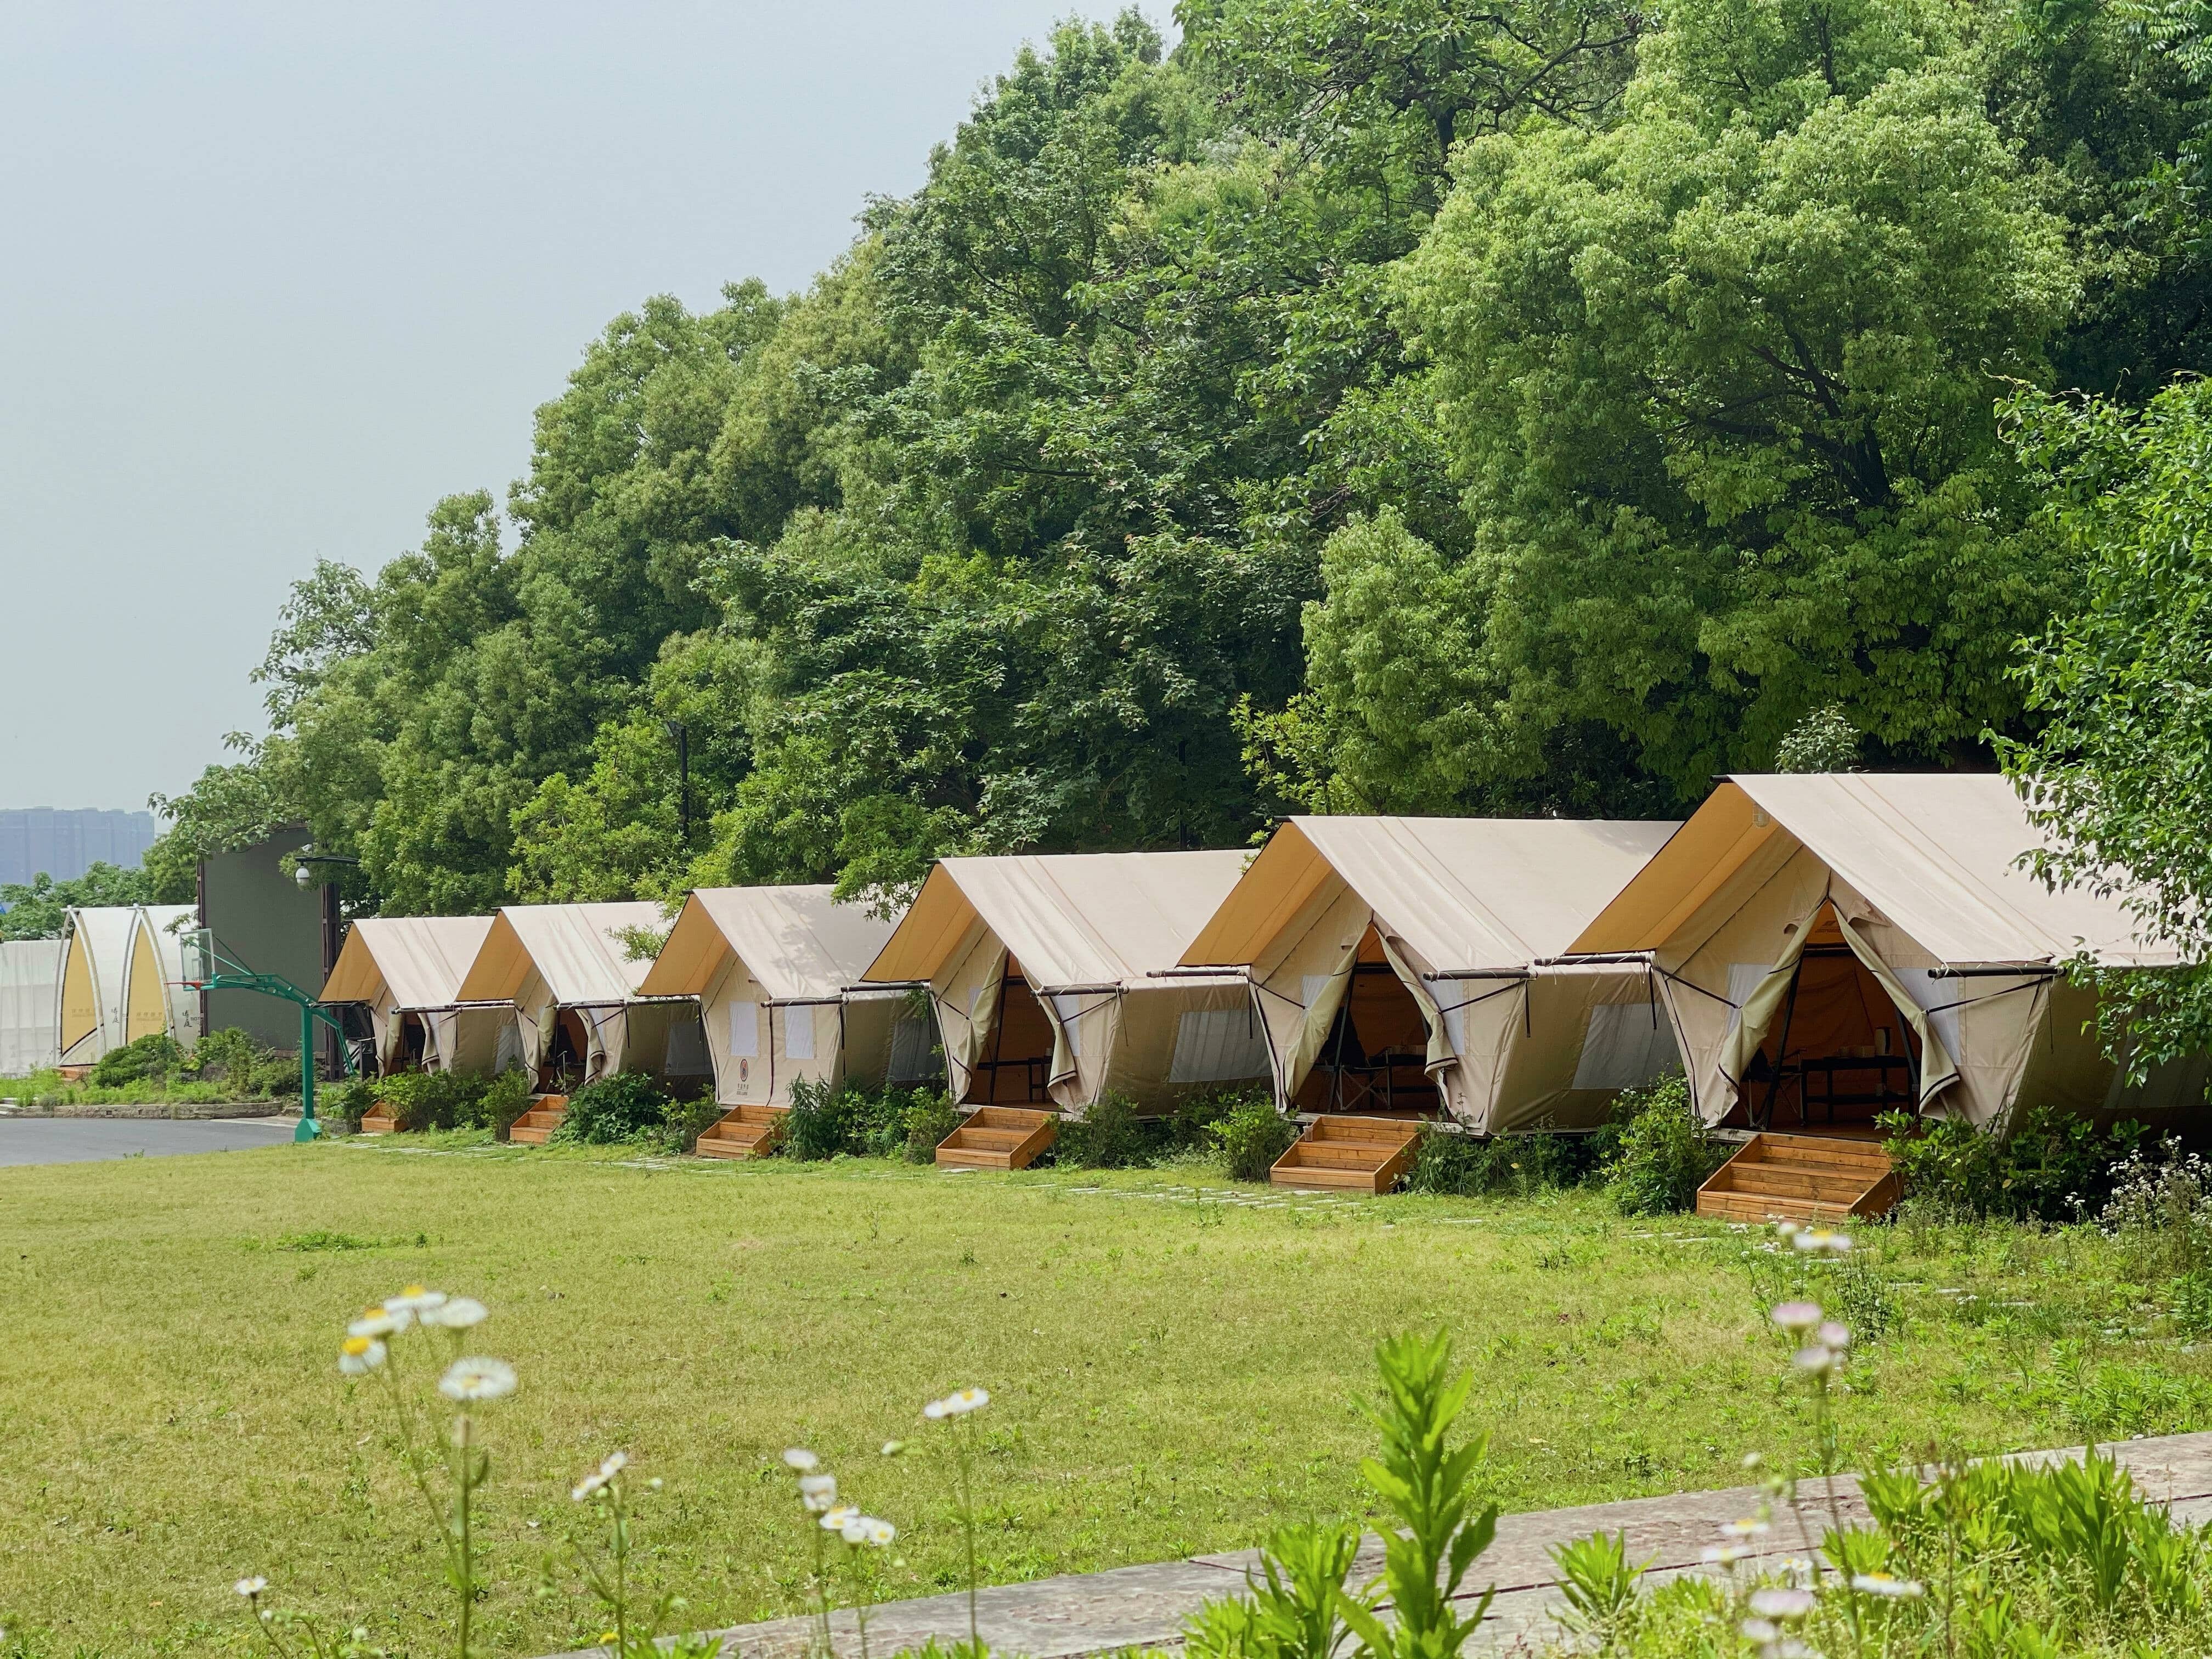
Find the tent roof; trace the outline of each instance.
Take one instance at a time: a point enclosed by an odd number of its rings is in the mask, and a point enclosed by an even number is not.
[[[1176,967],[1192,936],[1233,888],[1249,855],[1234,850],[947,858],[932,870],[914,904],[863,979],[892,982],[932,980],[979,917],[1019,964],[1032,988],[1041,992],[1111,985],[1133,988],[1158,986],[1152,974]]]
[[[1569,947],[1577,953],[1650,950],[1665,945],[1724,883],[1778,834],[1795,838],[1939,961],[1948,963],[2047,962],[2069,957],[2083,949],[2106,966],[2167,965],[2176,959],[2172,951],[2136,943],[2136,923],[2117,900],[2078,890],[2051,891],[2017,860],[2045,843],[2009,782],[1997,775],[1946,774],[1815,774],[1730,776]]]
[[[1518,967],[1559,954],[1680,826],[1667,822],[1341,817],[1295,817],[1283,824],[1181,957],[1186,965],[1245,964],[1255,962],[1332,874],[1342,880],[1435,971]]]
[[[460,985],[494,925],[490,916],[365,918],[353,922],[319,1000],[327,1002],[375,1000],[380,981],[397,1009],[422,1009],[450,1006],[460,1000]]]
[[[564,1006],[603,1005],[627,1001],[635,995],[651,963],[630,960],[615,931],[637,927],[659,930],[665,921],[658,904],[642,902],[503,906],[493,919],[486,938],[459,986],[459,1001],[510,1000],[519,994],[533,966],[550,989],[554,1002]]]
[[[836,903],[830,884],[700,889],[689,895],[665,945],[640,988],[644,995],[700,995],[708,988],[727,957],[734,954],[774,1001],[836,999],[866,969],[892,935],[895,923],[874,917],[864,905]]]

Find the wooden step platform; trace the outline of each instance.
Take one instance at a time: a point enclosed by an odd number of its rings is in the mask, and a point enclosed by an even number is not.
[[[398,1127],[397,1120],[387,1103],[378,1102],[364,1115],[360,1123],[360,1133],[367,1134],[378,1134],[395,1133]]]
[[[698,1157],[736,1160],[763,1156],[772,1150],[783,1134],[789,1108],[762,1105],[738,1105],[701,1133],[694,1150]]]
[[[534,1097],[531,1109],[512,1124],[507,1136],[511,1143],[527,1145],[545,1145],[564,1117],[568,1102],[567,1095],[544,1095]]]
[[[1901,1188],[1888,1157],[1879,1144],[1865,1139],[1765,1132],[1754,1134],[1699,1188],[1695,1206],[1697,1214],[1741,1221],[1831,1222],[1885,1214],[1897,1204]]]
[[[1376,1194],[1391,1190],[1411,1166],[1416,1152],[1421,1126],[1418,1120],[1324,1115],[1316,1117],[1270,1170],[1271,1184],[1304,1189],[1348,1190]]]
[[[1058,1115],[1051,1111],[1026,1108],[981,1107],[937,1146],[934,1162],[940,1167],[1011,1170],[1028,1167],[1052,1145],[1056,1136]]]

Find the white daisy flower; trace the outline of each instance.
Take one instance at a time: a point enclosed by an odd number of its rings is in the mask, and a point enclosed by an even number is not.
[[[1821,1324],[1814,1333],[1814,1339],[1822,1346],[1839,1354],[1848,1350],[1851,1343],[1851,1334],[1846,1327],[1833,1320]]]
[[[235,1593],[243,1597],[250,1599],[256,1597],[268,1589],[268,1581],[264,1577],[255,1576],[241,1578],[236,1582],[234,1587]]]
[[[481,1323],[488,1317],[488,1310],[482,1303],[468,1297],[450,1297],[439,1305],[425,1310],[421,1316],[422,1324],[453,1329],[467,1329]]]
[[[811,1473],[819,1468],[819,1460],[816,1454],[804,1448],[790,1448],[782,1453],[782,1461],[789,1468],[802,1474]]]
[[[1815,1599],[1811,1592],[1803,1589],[1771,1587],[1754,1591],[1749,1598],[1749,1606],[1753,1614],[1765,1619],[1787,1620],[1804,1618],[1814,1609]]]
[[[965,1415],[988,1405],[991,1397],[986,1389],[973,1387],[962,1389],[941,1400],[930,1402],[924,1409],[924,1416],[934,1419]]]
[[[627,1468],[630,1461],[626,1451],[617,1449],[609,1454],[603,1461],[598,1472],[603,1480],[610,1480]]]
[[[1838,1356],[1827,1347],[1815,1344],[1801,1348],[1793,1355],[1792,1364],[1795,1368],[1811,1376],[1819,1376],[1834,1368],[1838,1361]]]
[[[799,1481],[799,1488],[804,1506],[810,1512],[821,1513],[831,1508],[836,1499],[836,1483],[835,1476],[824,1474],[803,1476]]]
[[[1739,1626],[1739,1632],[1746,1640],[1762,1644],[1779,1639],[1780,1632],[1778,1627],[1766,1620],[1753,1618],[1742,1620]]]
[[[1766,1535],[1771,1528],[1765,1519],[1753,1518],[1741,1518],[1723,1524],[1721,1529],[1726,1536],[1738,1539]]]
[[[382,1337],[404,1332],[413,1323],[413,1314],[404,1310],[396,1313],[386,1308],[380,1306],[366,1310],[361,1317],[349,1323],[347,1333],[349,1337]]]
[[[864,1518],[856,1506],[841,1504],[832,1506],[821,1515],[819,1524],[825,1531],[842,1532],[846,1526]]]
[[[1702,1561],[1706,1565],[1732,1568],[1739,1562],[1752,1556],[1753,1552],[1747,1547],[1737,1546],[1712,1546],[1705,1548],[1702,1553]]]
[[[865,1542],[873,1547],[881,1547],[889,1546],[896,1536],[896,1528],[891,1523],[879,1518],[869,1517],[865,1522]]]
[[[1801,1224],[1789,1220],[1783,1220],[1774,1224],[1774,1231],[1778,1237],[1785,1240],[1791,1239],[1804,1230]]]
[[[342,1345],[338,1367],[343,1375],[356,1376],[365,1375],[379,1368],[384,1362],[386,1356],[386,1344],[369,1336],[350,1336]]]
[[[1823,1311],[1817,1304],[1808,1301],[1795,1300],[1779,1304],[1771,1310],[1770,1318],[1776,1326],[1792,1334],[1800,1334],[1814,1330],[1823,1321]]]
[[[870,1517],[856,1514],[844,1522],[839,1530],[842,1540],[848,1545],[858,1547],[866,1540]]]
[[[499,1359],[483,1357],[465,1357],[455,1361],[444,1374],[438,1385],[441,1394],[455,1401],[465,1403],[493,1400],[513,1394],[518,1383],[514,1367]]]
[[[1855,1575],[1850,1582],[1853,1590],[1887,1599],[1915,1599],[1924,1594],[1924,1586],[1917,1581],[1899,1578],[1889,1573],[1878,1571]]]
[[[445,1292],[429,1290],[419,1284],[406,1286],[398,1297],[387,1299],[384,1305],[388,1311],[403,1311],[418,1315],[441,1305],[448,1299]]]
[[[1821,1229],[1808,1229],[1796,1235],[1791,1243],[1798,1251],[1810,1255],[1842,1255],[1849,1253],[1854,1243],[1849,1235]]]
[[[602,1474],[596,1472],[585,1476],[571,1491],[572,1501],[580,1503],[594,1496],[605,1487],[606,1477]]]

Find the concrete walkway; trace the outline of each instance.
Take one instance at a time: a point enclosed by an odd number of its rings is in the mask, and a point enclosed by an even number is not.
[[[1755,1487],[1616,1502],[1502,1516],[1495,1541],[1468,1575],[1470,1587],[1498,1589],[1479,1641],[1494,1649],[1525,1638],[1532,1647],[1557,1638],[1559,1598],[1550,1547],[1599,1532],[1625,1533],[1632,1560],[1650,1560],[1647,1583],[1702,1570],[1703,1551],[1722,1540],[1721,1526],[1753,1513],[1761,1499]],[[978,1629],[993,1652],[1035,1659],[1075,1659],[1126,1648],[1178,1645],[1183,1620],[1206,1600],[1238,1594],[1258,1553],[1247,1551],[988,1589],[977,1595]],[[2177,1521],[2196,1525],[2212,1518],[2212,1432],[2121,1443],[2109,1449],[2148,1498],[2169,1504]],[[947,1644],[968,1636],[967,1598],[964,1593],[885,1604],[872,1610],[867,1629],[871,1652],[888,1656],[919,1647],[933,1637]],[[795,1659],[810,1647],[811,1620],[795,1617],[722,1632],[721,1659]],[[1770,1565],[1805,1553],[1806,1540],[1791,1515],[1778,1512],[1770,1534],[1751,1541]],[[1846,1526],[1869,1518],[1854,1479],[1838,1480],[1835,1506]],[[1382,1571],[1382,1543],[1371,1535],[1364,1540],[1349,1582],[1363,1584]],[[850,1611],[832,1613],[832,1632],[840,1655],[859,1652],[858,1629]],[[1826,1500],[1819,1490],[1801,1488],[1814,1540],[1826,1531]],[[2079,1456],[2078,1448],[2033,1456]]]
[[[0,1117],[0,1166],[61,1164],[248,1149],[289,1143],[296,1120],[289,1117],[195,1120]]]

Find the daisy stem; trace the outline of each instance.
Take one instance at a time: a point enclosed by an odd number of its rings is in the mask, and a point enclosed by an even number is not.
[[[980,1639],[977,1611],[977,1577],[975,1541],[975,1526],[970,1474],[970,1431],[964,1418],[956,1429],[956,1443],[965,1548],[972,1659],[982,1659],[983,1650]]]

